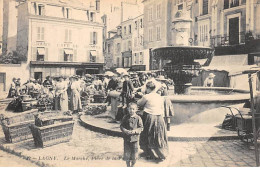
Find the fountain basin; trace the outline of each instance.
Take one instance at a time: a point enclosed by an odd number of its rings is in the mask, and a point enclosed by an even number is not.
[[[175,114],[171,119],[171,123],[174,124],[179,124],[185,122],[186,122],[192,117],[195,115],[210,109],[216,108],[220,107],[224,105],[226,106],[236,104],[244,103],[249,100],[250,96],[249,91],[245,90],[235,89],[223,87],[191,87],[191,90],[190,95],[173,95],[170,91],[168,96],[172,102],[174,109]],[[223,119],[224,121],[224,116]]]
[[[169,95],[167,96],[171,101],[173,105],[174,111],[174,115],[171,119],[171,124],[178,124],[188,122],[190,118],[200,113],[211,109],[220,107],[224,105],[225,106],[244,103],[249,100],[250,96],[249,91],[245,90],[229,88],[225,87],[200,87],[190,86],[190,94],[175,95],[173,90],[169,90]],[[112,98],[116,100],[120,96],[120,92],[113,91],[115,92],[107,94]],[[117,109],[117,105],[114,105],[115,109]],[[223,119],[224,121],[224,116]]]

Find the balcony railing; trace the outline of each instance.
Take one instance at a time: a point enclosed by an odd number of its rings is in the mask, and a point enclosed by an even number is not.
[[[240,32],[239,34],[235,35],[233,35],[230,39],[230,36],[226,34],[222,35],[211,36],[210,39],[211,45],[212,47],[221,46],[227,46],[241,44],[245,43],[245,32]]]
[[[226,9],[236,7],[242,5],[246,3],[246,0],[224,0],[224,9]]]
[[[259,40],[260,38],[260,34],[257,34],[253,35],[252,33],[248,32],[241,32],[237,35],[233,35],[230,39],[230,36],[226,34],[222,35],[211,36],[210,39],[211,45],[212,47],[223,46],[228,46],[233,45],[244,44],[252,40]]]

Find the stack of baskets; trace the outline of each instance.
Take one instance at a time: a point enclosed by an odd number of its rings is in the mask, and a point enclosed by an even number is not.
[[[36,147],[44,147],[53,145],[64,142],[68,142],[71,138],[73,131],[74,124],[73,117],[71,116],[65,116],[55,111],[47,111],[49,112],[44,112],[35,117],[35,124],[30,126],[34,141]]]
[[[34,110],[31,110],[19,113],[7,112],[5,114],[1,115],[1,122],[2,128],[4,132],[6,141],[12,143],[23,141],[32,138],[31,130],[29,129],[30,125],[34,124],[34,114],[35,114],[39,111],[36,109],[32,109]]]

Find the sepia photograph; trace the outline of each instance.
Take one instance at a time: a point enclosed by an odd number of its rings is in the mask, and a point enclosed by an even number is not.
[[[193,167],[260,167],[260,135],[260,0],[0,0],[0,167]]]

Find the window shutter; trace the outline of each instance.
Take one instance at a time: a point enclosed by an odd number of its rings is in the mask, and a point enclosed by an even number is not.
[[[90,32],[90,44],[93,44],[93,32]]]
[[[77,49],[74,49],[73,60],[75,62],[77,62]]]
[[[44,61],[48,61],[48,48],[45,48],[45,52]]]
[[[65,42],[69,41],[68,40],[68,29],[65,29]]]
[[[44,17],[45,13],[45,8],[46,7],[42,6],[42,14]]]
[[[97,45],[97,32],[95,32],[95,39]]]
[[[45,40],[44,39],[45,30],[43,26],[41,29],[41,40]]]
[[[40,40],[41,38],[41,28],[39,27],[37,27],[37,40]]]
[[[64,61],[64,53],[63,49],[59,49],[59,59],[57,60],[61,61]]]
[[[32,58],[31,56],[32,61],[36,61],[37,55],[37,47],[32,47]]]
[[[72,40],[72,30],[69,30],[69,42],[73,41]]]

